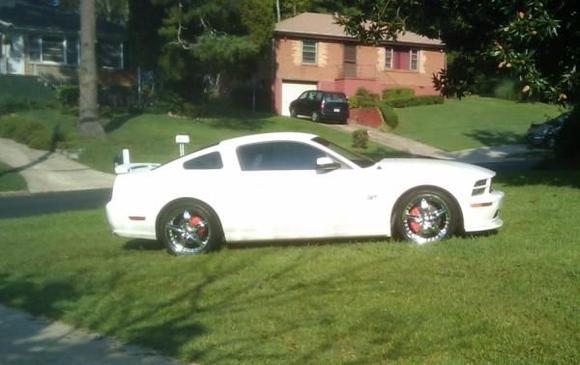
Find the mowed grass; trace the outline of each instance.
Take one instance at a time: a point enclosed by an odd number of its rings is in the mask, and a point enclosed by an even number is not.
[[[460,100],[454,99],[445,100],[445,104],[396,109],[400,122],[398,128],[392,132],[450,151],[487,146],[520,143],[525,143],[525,134],[531,122],[542,122],[557,115],[563,111],[557,106],[540,103],[521,103],[500,99],[472,96]]]
[[[505,226],[495,235],[451,239],[440,244],[417,246],[387,240],[352,242],[340,241],[331,244],[232,249],[195,257],[171,257],[157,243],[111,237],[102,210],[0,220],[0,303],[101,332],[129,342],[147,346],[183,360],[204,364],[423,364],[573,364],[580,358],[580,228],[576,212],[580,212],[580,172],[534,172],[498,177],[498,187],[507,193],[503,215]]]
[[[26,182],[22,176],[16,171],[11,167],[0,162],[0,192],[15,191],[22,191],[27,190],[27,186]]]
[[[352,136],[348,134],[308,120],[260,114],[241,114],[237,116],[226,116],[192,119],[174,117],[162,114],[120,114],[111,118],[105,123],[106,137],[95,139],[82,139],[77,136],[75,128],[76,118],[71,115],[64,115],[55,110],[36,110],[17,113],[0,119],[0,124],[3,120],[16,119],[31,120],[41,122],[52,130],[58,125],[61,131],[71,136],[72,140],[68,144],[68,148],[77,151],[81,162],[93,168],[106,172],[112,172],[113,161],[123,148],[129,148],[132,162],[166,162],[178,157],[179,147],[175,143],[175,135],[180,134],[189,134],[192,142],[186,146],[186,153],[228,138],[257,133],[296,131],[312,133],[322,136],[347,148],[352,147]],[[402,155],[401,153],[373,143],[369,143],[369,148],[358,152],[377,158]]]

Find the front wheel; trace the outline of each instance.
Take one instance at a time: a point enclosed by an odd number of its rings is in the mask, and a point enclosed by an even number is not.
[[[223,236],[220,224],[218,219],[209,207],[202,203],[195,201],[184,201],[169,206],[160,216],[157,226],[158,237],[165,245],[168,252],[174,255],[192,255],[207,252],[219,248],[223,240]]]
[[[292,118],[296,118],[297,116],[296,108],[294,107],[290,107],[289,112],[290,110],[290,115]]]
[[[430,188],[424,188],[411,191],[405,194],[399,201],[394,211],[393,227],[394,233],[397,237],[420,244],[432,243],[447,238],[457,232],[460,220],[460,213],[456,203],[449,194],[438,189]]]

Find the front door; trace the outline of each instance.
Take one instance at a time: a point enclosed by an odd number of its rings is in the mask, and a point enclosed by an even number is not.
[[[7,73],[14,74],[24,74],[24,39],[22,35],[12,35],[10,39],[10,44],[8,48],[7,57]]]

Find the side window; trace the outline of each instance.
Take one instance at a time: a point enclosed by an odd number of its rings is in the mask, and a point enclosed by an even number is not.
[[[315,100],[316,96],[316,91],[310,91],[308,94],[308,100]]]
[[[306,99],[308,95],[308,92],[303,92],[299,97],[298,99]]]
[[[323,93],[321,92],[317,92],[316,95],[316,101],[322,101],[323,97]]]
[[[184,162],[183,167],[187,170],[206,170],[219,169],[223,168],[223,165],[220,153],[218,152],[214,152],[198,157],[197,157],[188,161]]]
[[[303,143],[293,142],[268,142],[241,146],[236,150],[242,171],[286,170],[316,170],[316,159],[327,155],[324,152],[312,146]]]

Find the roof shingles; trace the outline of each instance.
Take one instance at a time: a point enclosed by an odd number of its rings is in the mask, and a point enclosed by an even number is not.
[[[333,15],[305,12],[294,17],[283,20],[277,23],[275,27],[275,32],[279,34],[336,38],[340,39],[355,40],[354,37],[346,33],[343,27],[335,22]],[[438,39],[431,39],[409,31],[407,31],[398,35],[397,40],[398,43],[417,44],[440,47],[444,44]]]

